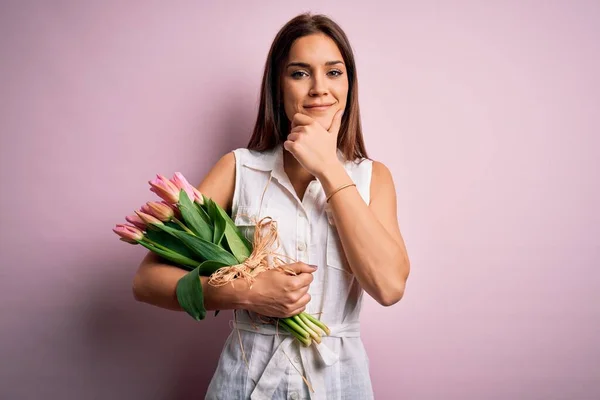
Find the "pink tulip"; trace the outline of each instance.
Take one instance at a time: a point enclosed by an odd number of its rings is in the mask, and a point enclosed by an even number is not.
[[[161,204],[163,204],[169,207],[173,210],[174,214],[175,217],[178,218],[181,216],[177,205],[175,204],[170,204],[164,201],[161,201]]]
[[[174,210],[169,206],[163,203],[153,202],[147,202],[146,205],[150,212],[146,214],[149,214],[164,222],[170,221],[174,216]]]
[[[130,215],[125,218],[127,222],[128,222],[132,224],[136,227],[142,230],[142,231],[146,229],[146,225],[140,217],[134,214],[135,215]]]
[[[193,188],[193,192],[194,190],[195,197],[194,201],[198,203],[199,205],[203,205],[204,201],[203,197],[200,191],[194,187]]]
[[[171,180],[172,183],[180,190],[184,190],[191,201],[195,201],[195,197],[194,186],[192,186],[180,172],[176,172]]]
[[[121,240],[125,241],[129,243],[136,244],[140,240],[142,240],[144,236],[142,231],[137,228],[136,227],[124,224],[118,224],[113,230],[116,234],[120,236]]]
[[[152,211],[148,205],[146,204],[145,204],[140,207],[140,211],[147,214],[153,215]]]
[[[150,190],[169,203],[173,204],[179,202],[179,190],[175,184],[167,179],[163,176],[157,174],[157,178],[154,180],[149,182],[152,188]]]
[[[163,224],[160,220],[153,216],[140,211],[135,211],[135,212],[140,218],[140,219],[148,225],[163,225]]]

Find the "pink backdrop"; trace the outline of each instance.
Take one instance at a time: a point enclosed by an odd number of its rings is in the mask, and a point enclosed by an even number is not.
[[[200,399],[216,364],[231,313],[198,324],[182,313],[169,312],[133,301],[130,281],[145,250],[120,243],[110,228],[150,196],[146,182],[156,173],[184,172],[196,185],[220,155],[247,142],[255,117],[261,72],[270,43],[283,23],[305,9],[330,14],[345,28],[356,52],[364,129],[370,156],[389,165],[397,184],[399,218],[413,266],[404,300],[388,309],[367,298],[363,318],[363,336],[370,358],[377,399],[600,399],[600,244],[599,110],[600,106],[600,3],[592,1],[421,2],[326,2],[238,2],[88,1],[4,1],[0,7],[1,256],[0,399]]]

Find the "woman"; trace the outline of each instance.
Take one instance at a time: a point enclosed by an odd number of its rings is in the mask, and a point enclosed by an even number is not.
[[[355,62],[347,37],[338,25],[325,16],[304,14],[291,20],[278,33],[270,50],[264,73],[258,119],[247,148],[237,149],[221,158],[198,187],[201,192],[212,198],[232,215],[236,224],[249,238],[253,237],[253,224],[257,219],[268,215],[278,222],[281,246],[278,252],[299,261],[286,265],[297,273],[294,277],[274,269],[260,274],[251,289],[241,281],[232,286],[213,287],[202,277],[206,310],[236,309],[234,328],[227,341],[207,393],[207,399],[337,399],[341,398],[366,399],[373,397],[366,354],[360,337],[359,318],[363,290],[385,307],[401,300],[409,272],[409,261],[397,222],[395,189],[391,174],[384,165],[367,158],[360,123]],[[148,253],[134,279],[135,299],[168,309],[181,310],[175,295],[176,282],[186,273]],[[324,337],[322,345],[305,347],[272,326],[262,326],[258,332],[252,326],[258,316],[287,317],[306,311],[322,319],[331,328],[331,335]]]

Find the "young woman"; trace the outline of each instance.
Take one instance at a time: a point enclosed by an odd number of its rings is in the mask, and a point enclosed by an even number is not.
[[[241,281],[232,286],[213,287],[202,277],[206,310],[235,310],[234,329],[227,340],[208,390],[206,399],[368,399],[373,397],[367,356],[360,337],[359,317],[364,290],[383,306],[393,305],[402,298],[409,271],[409,261],[397,221],[395,187],[389,170],[382,164],[367,158],[360,121],[355,62],[348,39],[340,27],[326,16],[303,14],[288,22],[276,36],[269,53],[262,82],[260,106],[254,131],[248,145],[223,156],[210,171],[198,188],[227,210],[245,235],[251,239],[256,220],[268,215],[277,221],[281,246],[278,251],[297,261],[287,265],[296,275],[270,270],[259,275],[251,289]],[[149,253],[142,262],[134,280],[134,293],[137,300],[172,310],[181,310],[175,294],[176,282],[186,273]],[[304,347],[284,332],[266,324],[255,327],[260,316],[287,317],[303,311],[313,314],[330,327],[331,335],[323,337],[322,345]]]

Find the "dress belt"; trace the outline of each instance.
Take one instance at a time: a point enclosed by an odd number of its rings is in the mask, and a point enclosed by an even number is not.
[[[284,374],[285,368],[289,362],[287,350],[293,345],[297,346],[300,354],[305,376],[313,388],[314,393],[310,392],[311,400],[319,400],[326,399],[326,391],[323,369],[338,362],[339,356],[326,346],[323,341],[320,345],[313,341],[311,345],[307,347],[303,345],[284,329],[277,329],[274,325],[260,324],[253,324],[237,321],[230,321],[235,329],[268,335],[281,335],[285,337],[271,357],[264,371],[250,396],[250,400],[271,400],[274,393]],[[360,337],[360,322],[352,322],[343,324],[328,325],[331,333],[323,338],[332,337],[342,338],[349,337]]]

